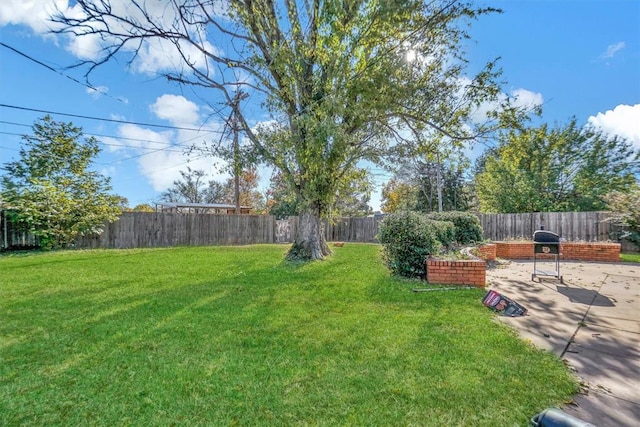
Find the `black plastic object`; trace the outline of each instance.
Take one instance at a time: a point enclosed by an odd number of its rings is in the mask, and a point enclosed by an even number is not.
[[[540,276],[546,276],[553,277],[560,280],[560,283],[564,283],[562,276],[560,274],[560,266],[559,262],[560,252],[560,237],[558,234],[548,231],[542,230],[538,230],[533,233],[534,265],[534,270],[530,280],[535,281],[536,277],[540,282]],[[538,254],[545,255],[553,255],[555,267],[554,271],[546,271],[538,268]]]
[[[554,243],[559,244],[560,240],[560,236],[558,234],[548,231],[540,230],[536,230],[533,235],[533,239],[534,243]]]
[[[557,408],[549,408],[538,414],[531,419],[531,426],[536,427],[596,427],[596,426],[583,420],[577,418]]]

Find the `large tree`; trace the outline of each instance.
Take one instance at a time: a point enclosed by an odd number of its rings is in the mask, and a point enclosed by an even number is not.
[[[499,146],[480,159],[479,170],[475,182],[481,210],[485,212],[511,213],[524,212],[607,210],[605,195],[614,191],[628,191],[636,181],[636,174],[640,173],[640,151],[634,149],[630,142],[620,137],[611,137],[592,127],[579,127],[573,118],[568,124],[551,127],[545,124],[538,127],[523,128],[509,131],[502,136]]]
[[[426,143],[411,153],[405,153],[397,159],[393,168],[397,181],[405,183],[405,187],[401,186],[397,189],[411,187],[413,194],[402,204],[413,210],[426,212],[460,210],[468,210],[470,203],[469,185],[465,177],[469,162],[463,151],[463,145],[452,141],[443,141],[440,137]],[[397,197],[393,192],[393,185],[398,185],[395,181],[392,186],[388,186],[382,196]],[[394,203],[385,203],[390,208]]]
[[[166,202],[181,203],[226,203],[226,198],[227,190],[224,185],[212,180],[206,181],[206,173],[202,170],[194,170],[188,167],[186,171],[180,171],[181,178],[173,181],[172,185],[163,193],[161,194],[160,199]]]
[[[82,129],[70,123],[57,122],[47,116],[35,122],[32,128],[33,134],[23,136],[24,145],[20,150],[20,158],[5,164],[3,168],[5,172],[1,180],[1,198],[16,224],[37,237],[44,248],[72,247],[76,236],[101,232],[105,222],[116,220],[121,211],[122,197],[110,194],[109,180],[90,168],[100,150],[94,137],[84,138]]]
[[[238,197],[240,206],[248,206],[255,212],[263,212],[265,208],[265,203],[263,194],[258,190],[259,186],[259,176],[255,168],[249,168],[240,171],[238,178]],[[236,179],[233,177],[227,180],[224,186],[225,194],[224,200],[226,203],[235,204],[235,199]]]
[[[223,183],[206,179],[206,173],[202,170],[194,170],[188,167],[186,171],[180,171],[181,179],[176,180],[160,197],[162,201],[177,203],[203,203],[208,204],[212,203],[235,204],[235,178],[230,178]],[[254,210],[259,212],[264,209],[264,198],[258,190],[259,178],[256,170],[251,168],[240,172],[238,181],[240,206],[250,206]]]
[[[331,208],[331,217],[360,217],[373,213],[369,203],[373,186],[370,175],[366,169],[355,168],[348,180],[344,180],[338,189],[334,199],[334,204]],[[269,214],[282,218],[299,215],[303,204],[299,199],[294,189],[289,186],[281,173],[275,173],[271,178],[271,184],[267,192],[267,210]]]
[[[211,101],[221,101],[229,110],[221,116],[234,118],[234,124],[246,135],[259,159],[277,168],[301,201],[301,219],[290,256],[318,260],[331,252],[321,233],[321,218],[329,216],[339,187],[348,180],[359,161],[366,160],[377,162],[393,148],[406,143],[405,133],[418,133],[428,128],[454,139],[470,139],[488,129],[469,126],[468,116],[482,103],[499,99],[495,63],[491,62],[475,76],[465,76],[464,42],[468,37],[468,24],[481,15],[495,10],[479,7],[471,0],[175,0],[165,2],[134,2],[77,0],[73,15],[54,17],[63,27],[57,32],[98,41],[102,49],[98,58],[88,61],[91,70],[119,55],[129,55],[132,63],[140,53],[156,47],[173,48],[183,58],[180,67],[165,74],[169,79],[183,84],[212,89]],[[269,124],[256,127],[241,107],[250,100],[265,107]],[[252,95],[243,102],[239,90],[246,91]]]

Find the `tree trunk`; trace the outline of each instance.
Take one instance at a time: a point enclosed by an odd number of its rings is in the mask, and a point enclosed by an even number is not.
[[[325,240],[324,235],[323,224],[319,214],[316,209],[307,209],[301,213],[294,242],[286,258],[292,260],[320,260],[332,253]]]

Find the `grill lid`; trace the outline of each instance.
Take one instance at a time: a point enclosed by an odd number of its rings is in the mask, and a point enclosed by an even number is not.
[[[533,238],[534,243],[556,243],[556,244],[560,242],[560,237],[558,234],[548,231],[542,230],[534,231]]]

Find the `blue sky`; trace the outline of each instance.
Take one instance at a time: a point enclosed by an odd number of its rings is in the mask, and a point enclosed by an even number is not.
[[[95,168],[110,177],[114,192],[128,198],[130,205],[156,202],[159,196],[186,167],[205,170],[211,178],[220,180],[226,177],[209,157],[185,155],[184,148],[204,139],[218,139],[221,125],[217,119],[207,119],[210,110],[205,101],[188,88],[183,88],[158,76],[157,70],[170,66],[171,57],[151,51],[131,65],[121,62],[114,62],[98,69],[90,78],[98,93],[68,78],[82,79],[82,72],[62,69],[91,54],[96,46],[85,40],[72,40],[47,34],[47,5],[55,1],[62,10],[68,7],[67,0],[45,0],[30,2],[19,0],[3,0],[0,4],[0,40],[5,46],[0,45],[0,103],[9,106],[0,108],[0,165],[17,157],[21,141],[17,134],[29,133],[31,124],[46,113],[26,110],[31,109],[140,123],[136,125],[51,114],[57,121],[71,121],[104,142]],[[474,41],[467,45],[470,71],[478,70],[489,60],[499,56],[505,82],[503,92],[518,96],[522,103],[543,105],[543,121],[565,123],[574,115],[580,123],[592,123],[609,133],[623,135],[640,148],[640,1],[607,0],[597,1],[574,1],[513,0],[509,1],[489,1],[482,3],[504,9],[504,13],[483,17],[470,28]],[[374,210],[380,206],[380,187],[390,176],[378,168],[373,170],[378,189],[371,199]],[[257,106],[247,103],[255,122],[266,119]],[[205,129],[201,131],[171,129],[148,126],[150,124]],[[66,75],[62,75],[20,55],[10,48],[23,53]],[[263,190],[268,184],[269,172],[261,169]],[[476,154],[483,148],[479,146],[470,151]]]

